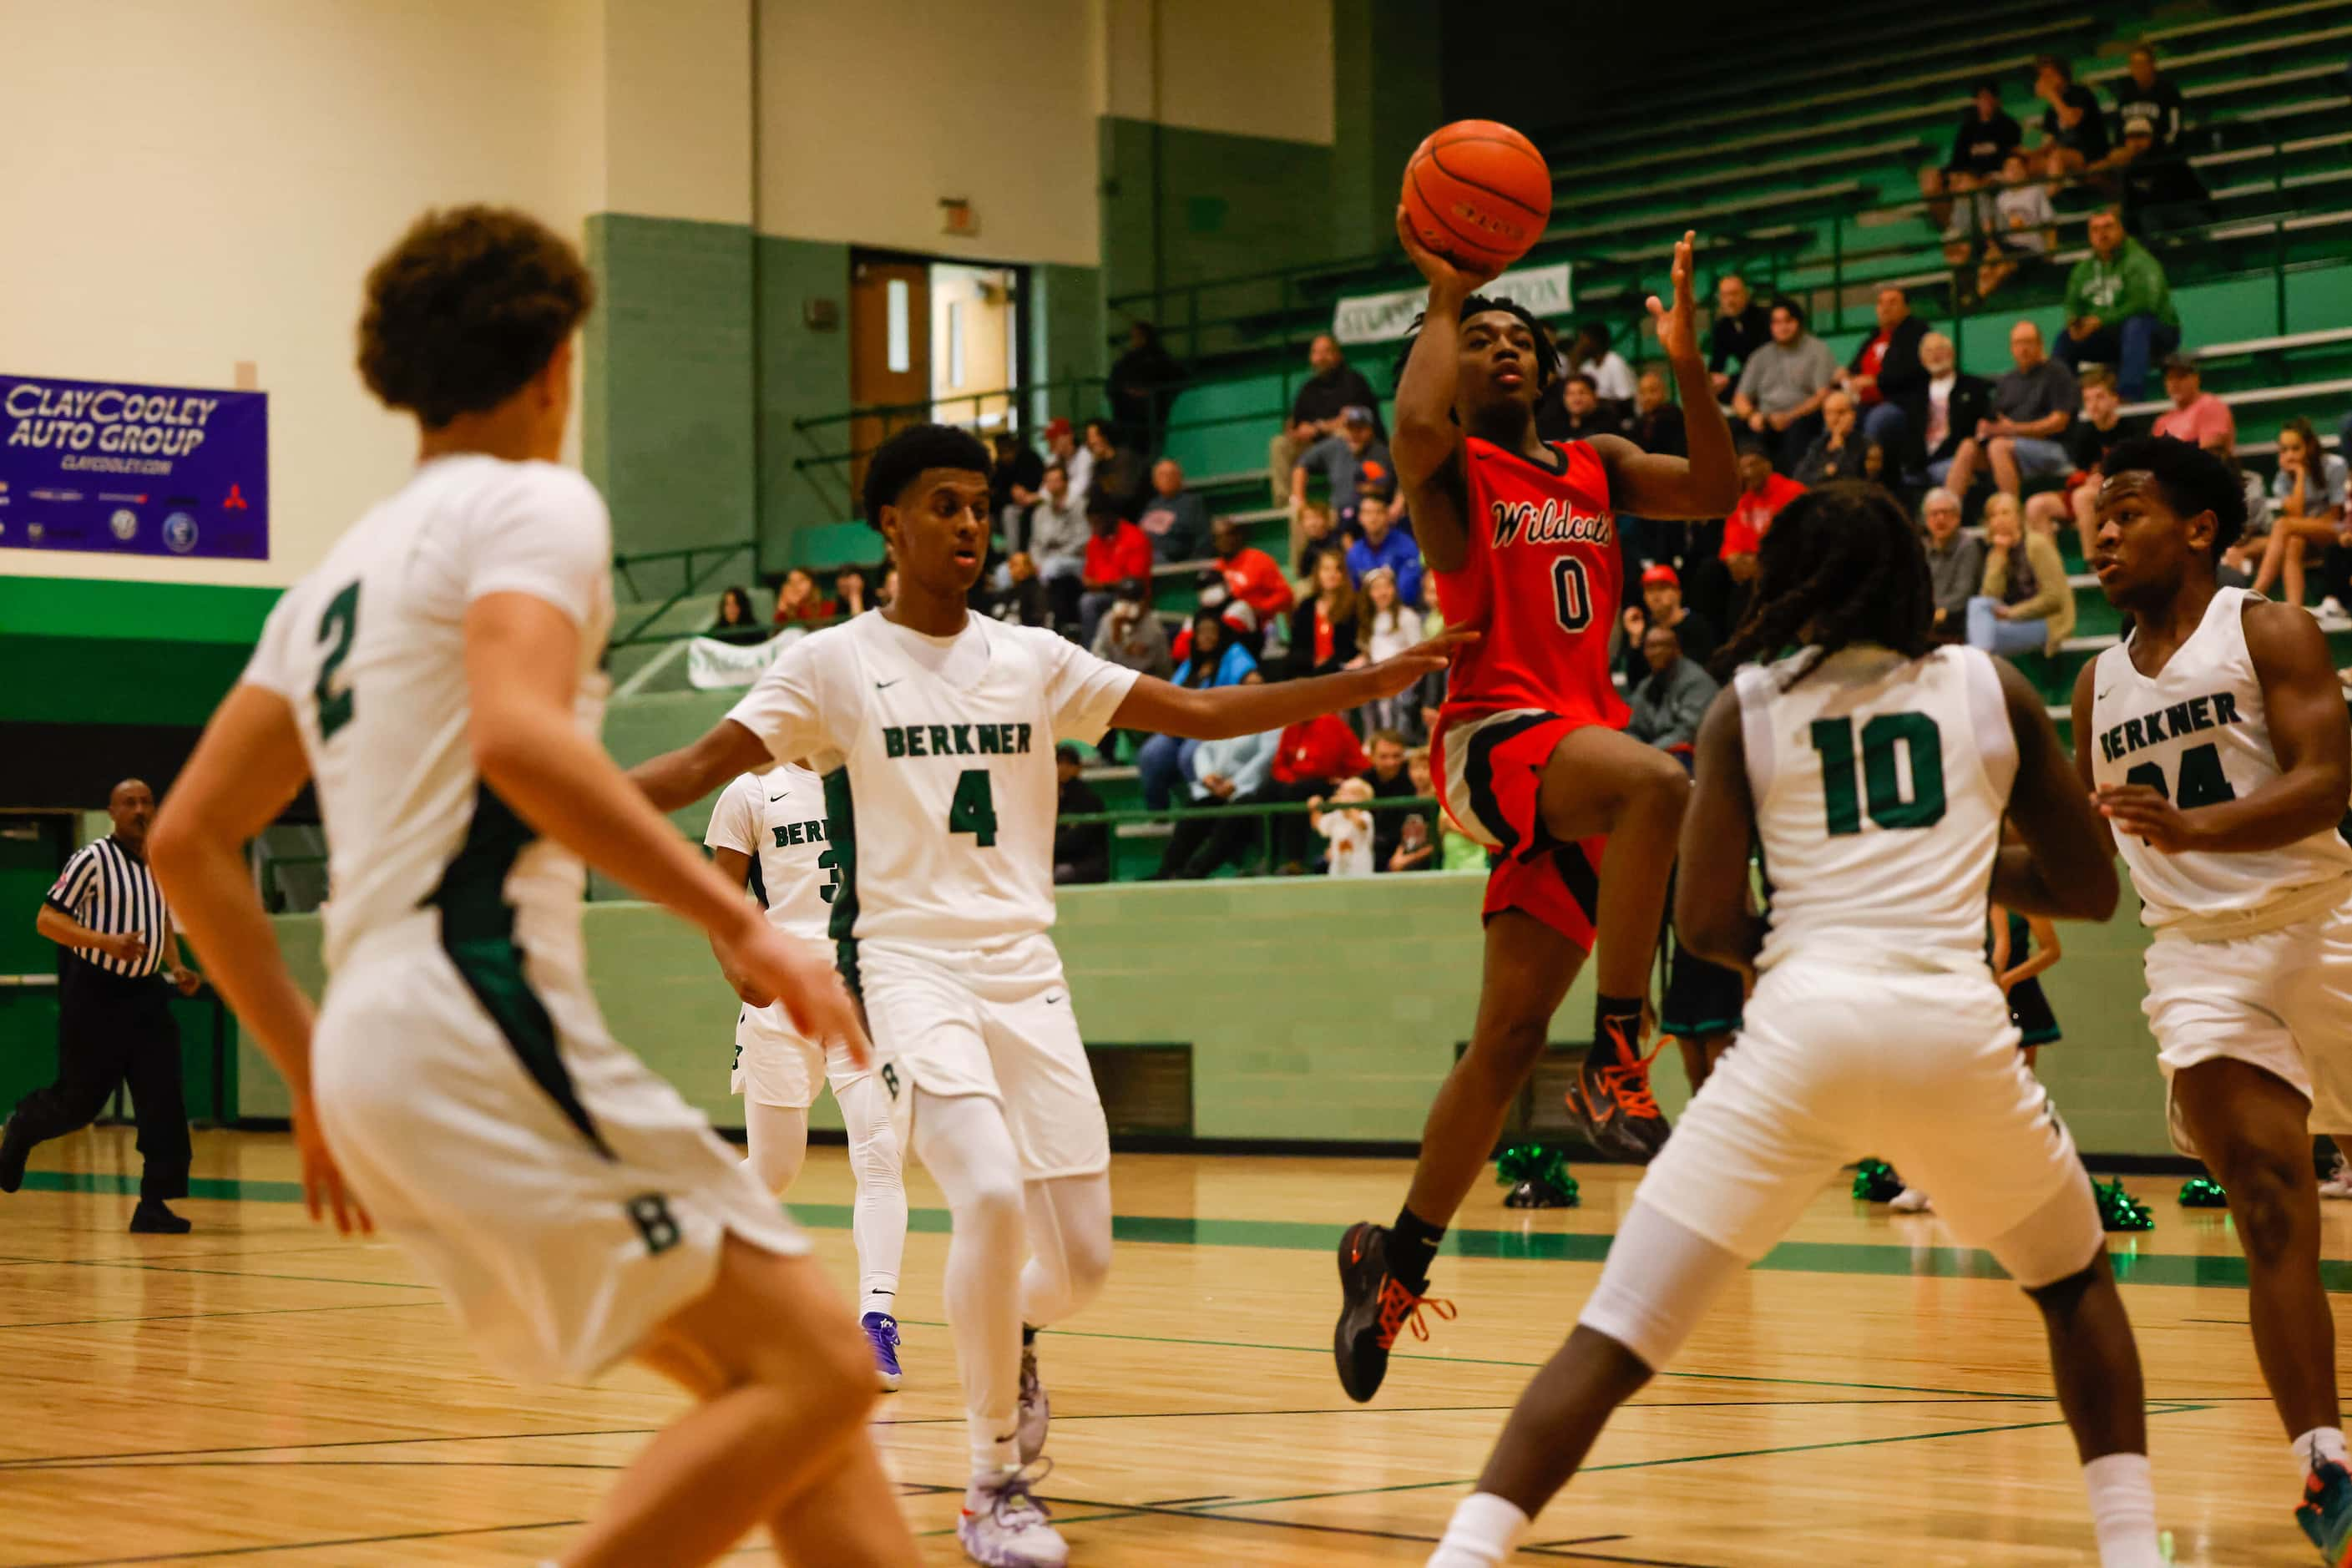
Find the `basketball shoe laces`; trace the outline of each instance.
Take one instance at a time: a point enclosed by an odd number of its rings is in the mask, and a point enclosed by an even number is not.
[[[1423,1308],[1441,1321],[1454,1321],[1457,1308],[1448,1300],[1415,1295],[1392,1276],[1384,1279],[1379,1301],[1380,1320],[1379,1347],[1384,1351],[1391,1349],[1402,1330],[1409,1325],[1417,1340],[1426,1341],[1431,1333],[1422,1316]]]
[[[1662,1049],[1665,1037],[1662,1033],[1648,1055],[1636,1057],[1622,1031],[1612,1026],[1612,1041],[1628,1059],[1601,1069],[1598,1075],[1605,1094],[1618,1104],[1628,1116],[1645,1120],[1660,1117],[1660,1111],[1650,1086],[1650,1066]]]

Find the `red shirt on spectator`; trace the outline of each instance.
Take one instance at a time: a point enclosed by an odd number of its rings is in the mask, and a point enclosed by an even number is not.
[[[1856,394],[1856,401],[1865,406],[1882,402],[1882,395],[1874,383],[1890,344],[1893,328],[1883,328],[1863,346],[1859,360],[1859,374],[1873,378],[1873,384]]]
[[[1807,491],[1805,487],[1780,474],[1772,473],[1760,490],[1742,490],[1727,522],[1723,555],[1751,552],[1769,529],[1773,518],[1790,502]]]
[[[1229,594],[1252,606],[1263,626],[1290,609],[1295,602],[1293,590],[1274,558],[1259,549],[1244,547],[1219,563]]]
[[[1152,572],[1153,557],[1150,537],[1134,523],[1121,520],[1109,535],[1089,534],[1085,550],[1083,580],[1087,586],[1108,589],[1129,578],[1148,579]]]
[[[773,617],[773,624],[784,625],[803,623],[819,623],[831,621],[838,616],[839,610],[836,602],[812,595],[796,607],[778,606]]]
[[[1274,778],[1282,783],[1314,781],[1333,782],[1364,773],[1370,764],[1353,730],[1338,715],[1326,714],[1286,727],[1280,737],[1272,769]]]

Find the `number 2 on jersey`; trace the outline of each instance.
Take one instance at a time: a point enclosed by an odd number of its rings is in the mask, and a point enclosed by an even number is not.
[[[994,809],[991,774],[984,769],[967,769],[960,773],[950,805],[947,823],[948,832],[974,834],[977,847],[987,848],[995,847],[998,823]]]
[[[314,687],[321,742],[329,740],[353,717],[355,699],[349,688],[334,690],[335,677],[350,653],[355,637],[360,584],[356,579],[336,594],[322,611],[316,637],[321,645],[332,641]]]
[[[1581,631],[1592,619],[1592,607],[1587,571],[1583,562],[1573,556],[1561,556],[1556,561],[1553,571],[1556,616],[1563,630],[1573,633]]]
[[[1816,720],[1811,726],[1811,742],[1821,757],[1828,829],[1832,836],[1859,834],[1864,798],[1870,820],[1884,830],[1927,827],[1941,820],[1946,810],[1939,726],[1931,716],[1915,712],[1882,714],[1868,721],[1861,731],[1861,788],[1857,787],[1854,725],[1851,718]],[[1911,798],[1904,799],[1896,748],[1906,752],[1910,769]]]

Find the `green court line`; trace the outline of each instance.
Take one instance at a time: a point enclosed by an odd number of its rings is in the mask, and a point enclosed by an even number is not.
[[[1765,1271],[1837,1275],[2002,1279],[2006,1277],[1990,1254],[1975,1249],[1872,1243],[1783,1242],[1752,1267]],[[1341,1226],[1307,1222],[1119,1215],[1113,1216],[1114,1239],[1129,1243],[1323,1252],[1335,1248]],[[1608,1234],[1456,1229],[1446,1236],[1444,1252],[1472,1258],[1589,1263],[1603,1260],[1614,1237]],[[2116,1278],[2135,1285],[2246,1289],[2249,1274],[2242,1256],[2150,1255],[2126,1250],[2110,1253]],[[276,1203],[300,1203],[299,1184],[207,1178],[191,1182],[191,1197]],[[116,1173],[33,1172],[25,1178],[27,1190],[127,1194],[137,1192],[136,1178]],[[796,1204],[788,1206],[795,1220],[811,1229],[850,1229],[855,1213],[849,1205]],[[2333,1293],[2352,1293],[2352,1261],[2326,1259],[2320,1263],[2323,1288]],[[948,1211],[918,1207],[909,1211],[910,1232],[944,1235],[950,1229]]]

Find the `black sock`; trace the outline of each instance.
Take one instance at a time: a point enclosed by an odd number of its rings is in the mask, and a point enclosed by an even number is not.
[[[1022,1342],[1024,1348],[1034,1345],[1038,1331],[1033,1326],[1024,1324],[1022,1331]]]
[[[1417,1296],[1427,1292],[1430,1270],[1447,1228],[1442,1225],[1431,1226],[1404,1205],[1391,1228],[1387,1250],[1391,1276]]]
[[[1594,1047],[1601,1049],[1622,1035],[1630,1047],[1638,1045],[1643,1001],[1643,997],[1614,997],[1603,994],[1595,998]],[[1608,1026],[1613,1020],[1625,1026],[1622,1030],[1612,1030]]]

